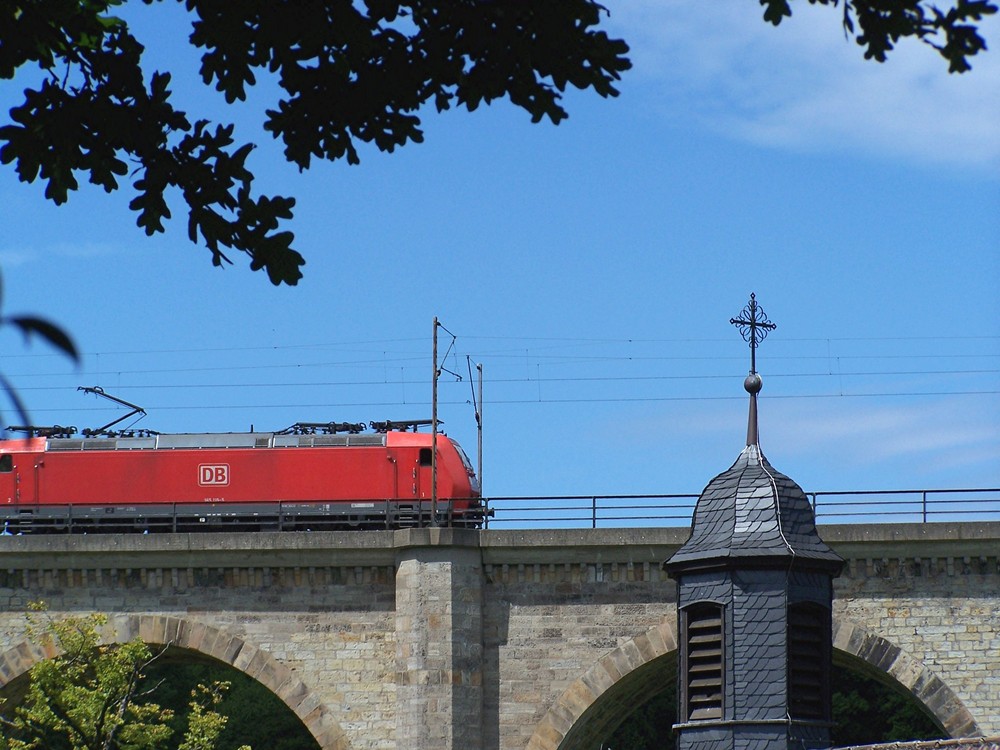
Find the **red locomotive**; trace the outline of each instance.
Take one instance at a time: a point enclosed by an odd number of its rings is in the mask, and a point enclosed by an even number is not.
[[[349,528],[394,528],[429,524],[478,526],[483,520],[479,483],[468,459],[458,444],[441,433],[436,436],[437,457],[433,461],[432,434],[415,431],[426,421],[370,423],[374,431],[364,431],[364,425],[339,423],[299,424],[280,432],[168,434],[84,430],[83,438],[64,428],[23,428],[30,436],[0,441],[0,525],[6,533],[73,533],[242,530],[319,530]]]

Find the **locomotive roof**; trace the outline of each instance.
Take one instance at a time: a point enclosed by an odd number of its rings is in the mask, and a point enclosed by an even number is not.
[[[311,447],[330,446],[386,446],[386,434],[316,434],[298,435],[269,432],[254,432],[250,433],[195,433],[159,434],[135,437],[47,438],[46,451],[99,450],[178,449]]]

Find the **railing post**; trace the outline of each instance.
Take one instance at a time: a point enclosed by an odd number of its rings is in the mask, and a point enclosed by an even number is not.
[[[592,496],[592,528],[597,529],[597,500],[596,496]]]
[[[927,524],[927,517],[928,513],[927,508],[927,491],[923,490],[921,494],[922,496],[922,515],[923,523]]]

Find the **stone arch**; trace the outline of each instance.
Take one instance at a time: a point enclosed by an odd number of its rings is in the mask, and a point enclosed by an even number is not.
[[[676,675],[677,617],[671,616],[659,625],[607,654],[565,690],[539,723],[527,746],[527,750],[552,750],[591,746],[590,737],[600,740],[617,721],[623,706],[635,705],[634,698],[643,693],[655,676]],[[950,688],[923,663],[886,639],[847,619],[834,615],[833,630],[834,661],[850,666],[850,659],[865,664],[868,672],[894,681],[911,692],[925,707],[952,738],[982,736],[982,732],[972,715]]]
[[[527,746],[527,750],[556,750],[561,747],[589,747],[591,738],[600,739],[619,722],[624,706],[634,706],[636,696],[648,694],[648,686],[662,678],[672,679],[676,672],[677,629],[675,616],[670,616],[657,626],[608,653],[565,691],[541,720]]]
[[[206,655],[246,674],[259,682],[282,700],[299,718],[323,750],[350,750],[350,742],[327,707],[291,670],[265,651],[244,640],[216,627],[175,617],[150,615],[118,615],[110,618],[101,635],[102,643],[124,643],[138,637],[148,644],[169,645]],[[52,645],[42,646],[27,640],[0,655],[0,688],[32,669],[33,664],[59,655]]]
[[[838,654],[845,654],[866,666],[866,672],[877,678],[890,679],[910,692],[925,708],[952,738],[978,737],[984,734],[972,714],[947,684],[922,662],[885,638],[878,635],[862,625],[839,616],[835,612],[833,622],[834,662],[852,666],[849,660]]]

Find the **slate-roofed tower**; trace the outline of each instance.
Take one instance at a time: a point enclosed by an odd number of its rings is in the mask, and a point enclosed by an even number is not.
[[[751,347],[751,370],[743,385],[751,397],[746,446],[733,465],[708,483],[696,505],[689,539],[663,566],[678,583],[679,658],[678,681],[678,750],[804,750],[829,747],[832,584],[844,561],[820,539],[816,529],[814,511],[801,487],[769,465],[758,444],[757,395],[762,388],[755,361],[756,347],[773,327],[752,295],[742,317],[733,320]]]

